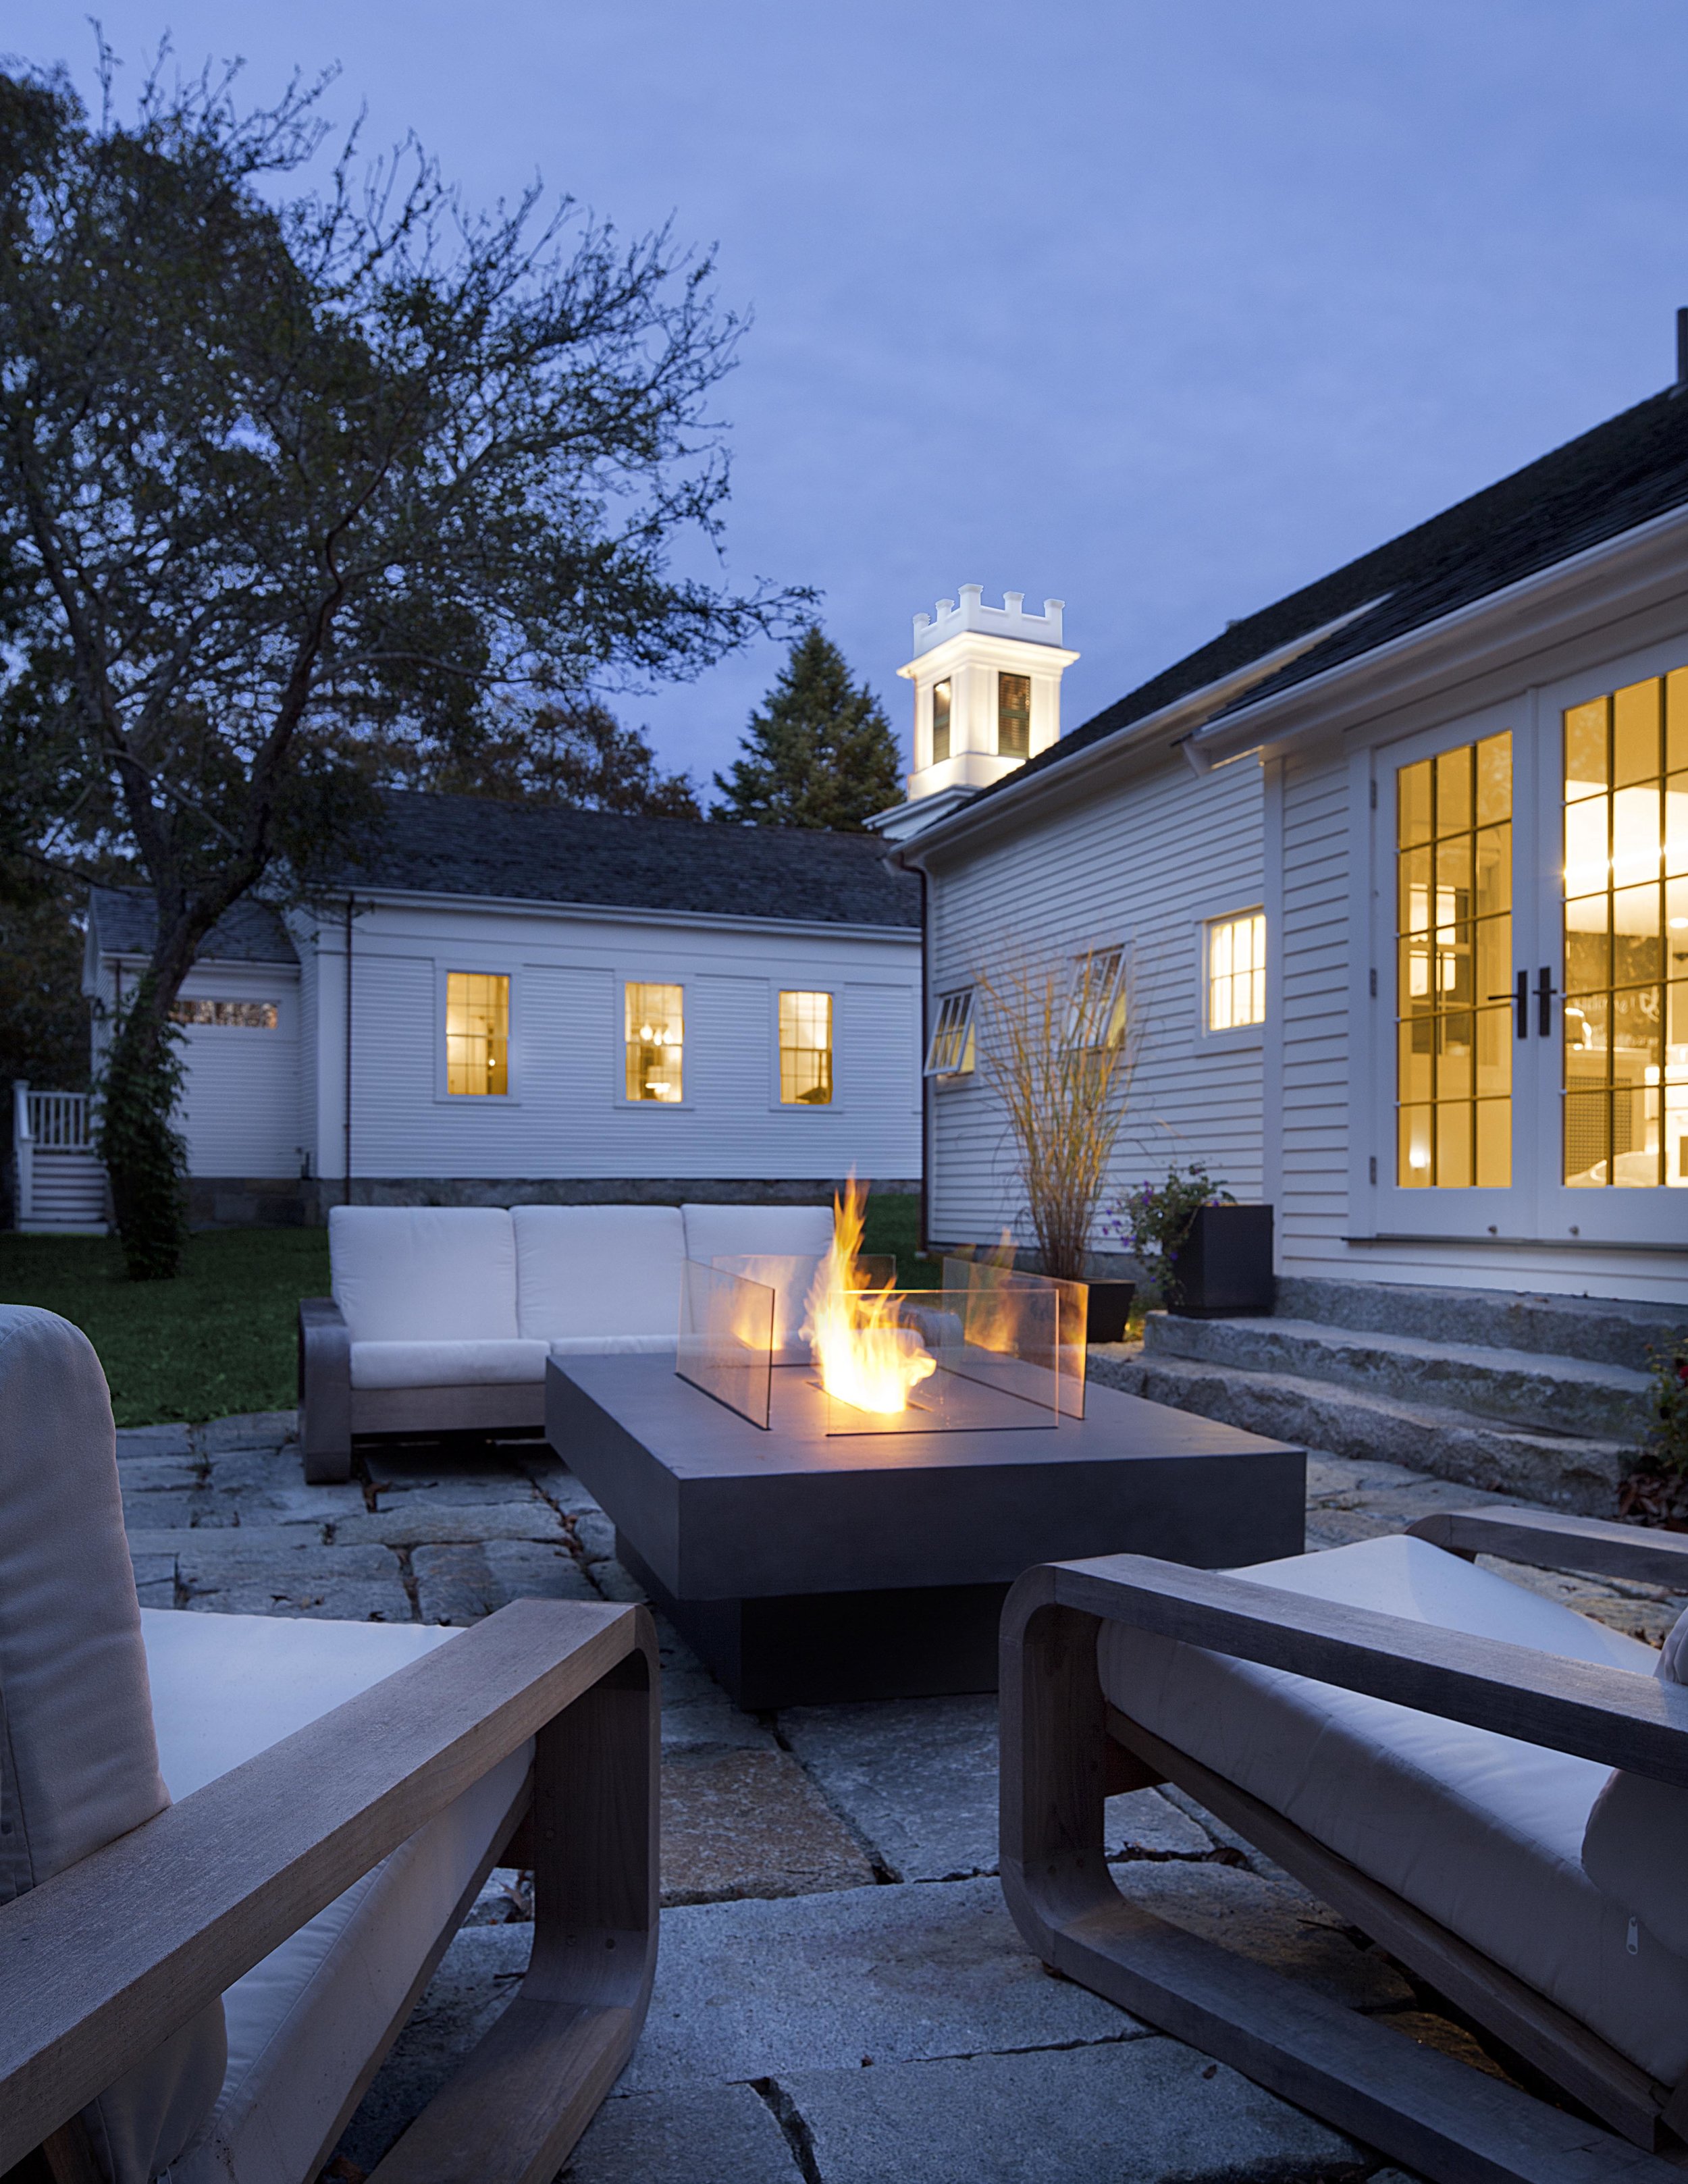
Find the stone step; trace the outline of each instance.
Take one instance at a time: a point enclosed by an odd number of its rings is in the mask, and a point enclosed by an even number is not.
[[[1613,1440],[1548,1434],[1434,1405],[1388,1399],[1329,1382],[1132,1351],[1112,1345],[1089,1352],[1089,1377],[1124,1391],[1264,1435],[1351,1459],[1384,1460],[1490,1492],[1503,1493],[1577,1513],[1613,1517],[1619,1484],[1634,1463],[1634,1450]]]
[[[1445,1407],[1545,1431],[1640,1445],[1653,1420],[1651,1377],[1626,1367],[1536,1351],[1351,1329],[1277,1316],[1204,1320],[1150,1313],[1145,1325],[1145,1354],[1336,1384],[1389,1399]]]
[[[1649,1351],[1688,1329],[1688,1312],[1669,1306],[1614,1300],[1284,1276],[1277,1281],[1277,1312],[1284,1317],[1363,1331],[1394,1334],[1429,1340],[1544,1353],[1646,1372],[1650,1369]]]

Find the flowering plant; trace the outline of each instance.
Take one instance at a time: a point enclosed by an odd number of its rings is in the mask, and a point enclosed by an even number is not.
[[[1169,1302],[1175,1285],[1172,1267],[1199,1211],[1208,1206],[1235,1203],[1232,1194],[1210,1176],[1199,1162],[1181,1172],[1176,1166],[1169,1169],[1165,1184],[1145,1184],[1125,1194],[1111,1210],[1110,1221],[1117,1236],[1138,1260],[1159,1301]]]

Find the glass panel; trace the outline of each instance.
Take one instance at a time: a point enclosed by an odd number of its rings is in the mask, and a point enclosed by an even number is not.
[[[1234,919],[1217,921],[1208,927],[1207,1028],[1214,1031],[1240,1028],[1263,1022],[1265,1012],[1265,914],[1255,912]]]
[[[679,984],[629,983],[625,989],[626,1096],[631,1101],[679,1102],[683,1095],[683,989]]]
[[[1565,715],[1565,799],[1568,804],[1604,789],[1608,784],[1607,739],[1608,699],[1603,698],[1570,710]]]
[[[1478,1095],[1491,1101],[1509,1094],[1513,1058],[1512,1049],[1515,1029],[1513,1009],[1504,1005],[1498,1008],[1485,1009],[1477,1014],[1474,1051],[1475,1090]]]
[[[1438,1187],[1468,1188],[1474,1181],[1473,1151],[1473,1120],[1470,1105],[1463,1100],[1438,1103],[1436,1109],[1435,1178]]]
[[[1665,833],[1664,869],[1670,875],[1688,874],[1688,772],[1672,776],[1666,787],[1664,822]]]
[[[1433,1183],[1431,1140],[1433,1107],[1427,1106],[1401,1106],[1399,1112],[1398,1182],[1401,1187],[1429,1187]]]
[[[1608,895],[1600,894],[1569,902],[1566,905],[1566,945],[1565,989],[1568,994],[1609,987],[1611,981],[1611,960],[1608,937]]]
[[[1688,877],[1668,880],[1664,890],[1669,974],[1673,977],[1688,976]]]
[[[1481,830],[1475,838],[1475,914],[1484,916],[1510,911],[1511,851],[1510,827],[1502,825]]]
[[[1056,1405],[1059,1415],[1083,1419],[1084,1400],[1088,1284],[1032,1275],[989,1260],[948,1254],[942,1262],[942,1289],[967,1295],[963,1334],[968,1344],[992,1351],[1001,1349],[1012,1323],[1005,1323],[999,1298],[1004,1288],[1028,1286],[1052,1290],[1056,1297],[1060,1340]]]
[[[1028,676],[1002,673],[998,675],[998,755],[1022,758],[1029,755],[1031,686]]]
[[[1613,770],[1614,784],[1619,788],[1633,783],[1656,779],[1661,771],[1660,753],[1661,684],[1656,678],[1618,690],[1613,698]]]
[[[689,1260],[682,1262],[682,1296],[676,1367],[677,1374],[765,1430],[769,1427],[776,1308],[776,1290],[716,1266]]]
[[[1453,1013],[1440,1017],[1440,1040],[1435,1070],[1435,1090],[1438,1101],[1466,1101],[1474,1096],[1473,1017],[1466,1013]]]
[[[807,1363],[810,1346],[801,1335],[809,1295],[822,1258],[817,1254],[717,1254],[708,1262],[712,1268],[772,1291],[774,1300],[771,1343],[774,1364]],[[891,1259],[888,1273],[878,1276],[882,1282],[894,1281],[895,1262]],[[858,1269],[868,1263],[858,1259]]]
[[[1486,919],[1475,927],[1476,967],[1474,1000],[1482,1006],[1507,1000],[1512,986],[1512,922],[1508,916]]]
[[[1433,853],[1428,846],[1402,851],[1398,859],[1399,900],[1398,929],[1403,933],[1421,933],[1428,930],[1433,922],[1430,878]]]
[[[1476,747],[1477,781],[1477,824],[1485,826],[1509,820],[1512,813],[1512,774],[1510,733],[1504,733],[1481,741]]]
[[[1567,895],[1583,896],[1607,885],[1609,882],[1607,801],[1604,797],[1568,806],[1565,817],[1565,883]]]
[[[1643,787],[1633,787],[1618,791],[1613,800],[1613,884],[1620,887],[1660,876],[1663,823],[1657,783]]]
[[[972,1288],[861,1295],[850,1343],[816,1344],[816,1363],[827,1398],[827,1433],[831,1436],[1055,1428],[1061,1415],[1059,1389],[1063,1322],[1057,1284],[1012,1276],[976,1293]]]
[[[448,972],[447,978],[446,1037],[448,1095],[505,1095],[508,1086],[509,978],[507,975]]]
[[[1511,1124],[1509,1100],[1484,1100],[1476,1106],[1476,1181],[1479,1188],[1508,1188],[1511,1183],[1510,1160]]]
[[[1566,1185],[1575,1188],[1598,1186],[1607,1182],[1609,1150],[1609,1100],[1606,1092],[1568,1092],[1565,1098],[1564,1171]]]
[[[783,1104],[830,1105],[833,1095],[832,994],[822,992],[782,992],[779,997],[779,1034],[780,1095]]]
[[[1688,767],[1688,669],[1674,671],[1665,678],[1666,695],[1665,768],[1669,772]]]
[[[1397,831],[1399,845],[1405,848],[1429,841],[1432,834],[1432,766],[1428,760],[1400,770],[1397,775]]]
[[[1438,840],[1435,852],[1436,899],[1434,922],[1439,925],[1472,915],[1474,838],[1468,833]]]
[[[1440,755],[1435,761],[1435,831],[1439,838],[1469,827],[1474,822],[1473,795],[1474,746],[1465,746]]]
[[[950,755],[951,703],[951,683],[947,679],[934,684],[933,693],[933,760],[934,764],[948,759]]]
[[[1398,1024],[1398,1077],[1399,1095],[1403,1103],[1428,1102],[1434,1090],[1432,1053],[1435,1019],[1427,1016]]]
[[[1618,890],[1612,895],[1613,978],[1618,983],[1634,983],[1658,979],[1663,974],[1660,939],[1663,890],[1657,883]]]

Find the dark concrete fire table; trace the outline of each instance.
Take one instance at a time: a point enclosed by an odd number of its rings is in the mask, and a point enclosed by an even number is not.
[[[1131,1551],[1206,1568],[1230,1568],[1303,1551],[1306,1453],[1299,1449],[1093,1384],[1083,1421],[1006,1429],[827,1435],[828,1403],[807,1366],[775,1369],[770,1427],[765,1430],[677,1375],[669,1357],[591,1356],[548,1365],[546,1439],[611,1517],[619,1558],[745,1708],[994,1690],[997,1620],[1008,1584],[1036,1563]]]

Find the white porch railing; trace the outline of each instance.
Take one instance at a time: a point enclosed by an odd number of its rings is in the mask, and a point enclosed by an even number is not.
[[[16,1221],[19,1229],[103,1233],[107,1227],[105,1175],[93,1145],[91,1099],[88,1094],[39,1090],[19,1080],[14,1086],[13,1145],[17,1195]]]

